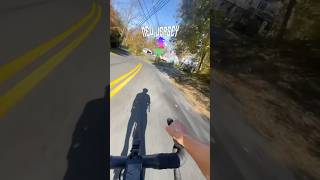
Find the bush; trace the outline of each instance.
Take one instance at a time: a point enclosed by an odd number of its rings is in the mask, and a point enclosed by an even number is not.
[[[110,38],[111,46],[112,48],[116,48],[120,47],[120,46],[122,42],[121,36],[119,32],[117,31],[111,31]]]

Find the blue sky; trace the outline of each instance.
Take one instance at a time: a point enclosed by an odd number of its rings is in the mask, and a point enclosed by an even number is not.
[[[157,17],[159,22],[160,26],[167,26],[176,25],[178,20],[176,16],[177,16],[177,12],[179,8],[180,4],[180,0],[169,0],[169,2],[154,15],[143,25],[148,25],[148,24],[153,27],[156,26],[155,29],[157,26]],[[134,3],[139,15],[143,17],[143,13],[138,0],[113,0],[112,3],[114,7],[120,14],[126,12],[122,12],[127,9],[128,11],[130,4]],[[159,0],[141,0],[140,1],[144,10],[145,14],[147,14],[147,8],[150,12],[154,4],[156,4]],[[160,1],[167,1],[165,0],[161,0]]]
[[[155,29],[158,27],[158,22],[160,26],[169,26],[178,25],[179,21],[178,17],[177,19],[178,12],[180,5],[181,0],[168,0],[170,1],[155,14],[145,23],[142,25],[146,26],[150,26]],[[125,14],[127,9],[128,10],[129,10],[129,6],[133,4],[134,4],[138,16],[143,17],[144,17],[143,13],[138,0],[112,0],[112,4],[116,11],[120,13],[120,16]],[[147,8],[150,12],[151,11],[154,4],[156,4],[159,0],[140,0],[140,2],[143,8],[146,15],[147,15]],[[165,37],[167,46],[171,46],[170,42],[169,44],[169,39]],[[139,22],[138,18],[133,24]],[[165,0],[160,0],[162,1],[167,1]]]

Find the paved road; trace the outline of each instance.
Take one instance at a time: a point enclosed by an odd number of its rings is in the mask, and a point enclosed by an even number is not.
[[[210,133],[209,121],[201,118],[192,108],[187,102],[181,93],[168,81],[168,77],[163,74],[152,64],[138,57],[122,54],[115,54],[111,53],[110,64],[111,68],[110,73],[110,78],[111,82],[126,73],[135,68],[138,64],[142,63],[142,68],[118,93],[111,97],[110,110],[110,153],[113,155],[127,154],[128,149],[130,150],[132,138],[131,132],[126,130],[132,128],[131,122],[137,122],[138,126],[142,123],[141,127],[146,127],[144,138],[146,154],[159,153],[167,153],[172,151],[173,141],[165,131],[166,121],[167,117],[177,118],[185,122],[195,135],[205,142],[209,143]],[[204,179],[204,177],[189,155],[187,160],[181,169],[182,179],[186,180],[197,179]],[[173,179],[173,170],[147,170],[145,174],[145,179]],[[150,111],[146,111],[147,108],[145,104],[149,101],[150,98]],[[109,177],[114,179],[114,174],[112,170]],[[149,92],[143,93],[145,87]],[[112,92],[117,86],[114,86],[111,91]]]
[[[1,49],[0,66],[0,115],[0,180],[24,180],[95,179],[106,179],[105,170],[106,166],[105,157],[107,153],[107,122],[100,117],[106,117],[104,95],[104,87],[108,81],[107,72],[106,34],[105,3],[98,1],[101,8],[100,16],[98,6],[93,10],[93,1],[89,0],[19,0],[15,1],[7,0],[1,2],[0,15],[1,28],[0,33],[0,45]]]
[[[214,179],[221,179],[230,180],[234,179],[255,180],[267,180],[271,179],[276,180],[291,180],[295,178],[291,170],[280,162],[278,162],[269,154],[273,147],[270,147],[268,141],[264,138],[254,129],[248,124],[246,117],[241,110],[245,104],[240,103],[224,86],[216,81],[211,82],[212,97],[211,102],[213,112],[211,127],[212,136],[211,137],[216,142],[212,144],[213,152],[216,153],[212,155],[213,175]],[[213,46],[219,46],[229,38],[234,38],[234,35],[233,35],[221,28],[214,27],[211,31],[213,31]],[[211,80],[215,79],[213,76]]]
[[[214,81],[212,84],[213,93],[213,102],[211,103],[213,107],[213,122],[211,125],[212,137],[215,141],[212,146],[215,153],[213,156],[213,174],[216,179],[223,179],[230,180],[234,179],[253,180],[267,180],[271,179],[276,180],[290,180],[295,179],[291,171],[281,163],[274,160],[271,156],[269,151],[273,148],[268,146],[268,142],[262,136],[246,123],[247,121],[241,111],[241,104],[233,97],[231,93],[226,90],[223,86]]]

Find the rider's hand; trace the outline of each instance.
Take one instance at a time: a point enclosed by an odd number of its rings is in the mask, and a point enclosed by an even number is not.
[[[210,146],[207,144],[202,143],[201,141],[193,137],[191,137],[187,130],[187,129],[180,121],[176,120],[166,127],[167,132],[180,144],[183,146],[195,161],[200,169],[204,175],[208,180],[210,179]]]
[[[166,131],[180,144],[183,146],[184,146],[184,137],[188,135],[186,128],[180,121],[176,120],[174,121],[170,125],[166,127]]]

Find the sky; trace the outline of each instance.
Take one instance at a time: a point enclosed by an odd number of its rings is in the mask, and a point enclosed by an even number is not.
[[[126,13],[126,10],[129,10],[129,6],[134,3],[136,8],[137,13],[141,18],[145,16],[144,15],[139,3],[140,2],[146,15],[148,14],[147,10],[151,12],[153,5],[160,1],[168,1],[168,3],[163,7],[155,14],[145,23],[144,22],[143,26],[150,26],[156,30],[158,28],[158,24],[159,22],[159,26],[171,26],[178,25],[179,21],[180,21],[178,17],[178,12],[180,5],[181,0],[118,0],[113,0],[112,3],[113,6],[118,13],[120,13],[120,16]],[[171,46],[173,46],[169,43],[169,39],[168,37],[164,37],[166,41],[165,43],[171,50]],[[132,24],[139,22],[139,18]],[[131,25],[131,27],[135,27],[135,25]]]

